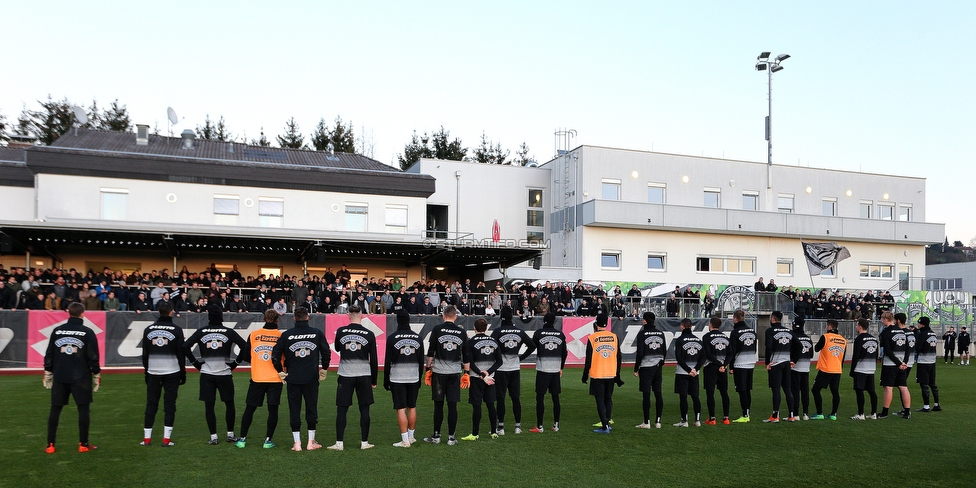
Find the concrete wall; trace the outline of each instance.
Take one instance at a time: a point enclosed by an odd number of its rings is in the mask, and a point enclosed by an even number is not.
[[[756,236],[739,236],[732,239],[728,236],[702,233],[584,227],[582,233],[587,251],[583,258],[582,275],[583,280],[730,284],[750,286],[762,276],[768,284],[771,277],[779,285],[829,287],[867,289],[888,289],[897,284],[898,264],[911,264],[913,276],[924,273],[924,248],[920,246],[847,242],[838,242],[848,248],[852,257],[838,264],[837,278],[817,277],[810,278],[799,240]],[[747,274],[724,274],[696,271],[697,256],[755,258],[755,270]],[[861,262],[894,264],[894,276],[889,279],[859,278]],[[601,268],[601,254],[604,250],[621,253],[621,270],[609,270]],[[647,270],[647,256],[649,252],[666,254],[666,271]],[[777,259],[793,259],[793,276],[777,276]]]
[[[721,208],[742,209],[743,192],[756,192],[760,195],[759,210],[776,212],[778,195],[792,195],[794,199],[794,213],[821,215],[823,198],[834,198],[837,202],[837,216],[859,217],[861,200],[872,202],[872,218],[878,218],[878,205],[886,204],[895,206],[902,205],[912,205],[912,221],[925,221],[925,179],[921,178],[777,165],[772,166],[772,187],[767,192],[767,164],[761,163],[585,146],[581,146],[570,154],[579,156],[582,172],[579,185],[583,201],[602,198],[601,184],[603,179],[615,179],[621,182],[621,200],[647,202],[648,183],[666,184],[666,204],[702,206],[705,187],[721,190]]]
[[[499,223],[501,238],[518,240],[526,238],[528,201],[528,189],[534,188],[543,190],[543,209],[546,219],[544,233],[548,234],[548,218],[550,210],[550,170],[546,168],[517,167],[457,161],[431,160],[422,160],[412,167],[411,171],[430,175],[436,178],[436,192],[427,199],[427,203],[433,205],[446,205],[450,209],[448,226],[452,239],[455,231],[464,234],[471,233],[474,240],[491,239],[493,222],[497,219]]]
[[[300,231],[307,238],[337,236],[346,233],[345,204],[364,203],[368,205],[367,236],[400,240],[420,241],[426,214],[425,200],[421,198],[353,194],[164,182],[41,174],[38,178],[38,218],[50,221],[100,221],[101,188],[128,190],[126,220],[121,224],[109,223],[124,228],[149,224],[152,230],[177,232],[189,228],[210,229],[210,233],[233,233],[232,228],[254,236],[278,236],[290,231]],[[237,225],[215,225],[214,195],[232,195],[240,197]],[[262,227],[258,213],[259,201],[262,197],[282,198],[284,202],[283,223],[280,228]],[[386,230],[386,205],[406,205],[408,214],[406,232],[401,235],[387,235]]]
[[[33,188],[4,186],[0,186],[0,222],[30,222],[34,221],[34,214],[35,196]]]

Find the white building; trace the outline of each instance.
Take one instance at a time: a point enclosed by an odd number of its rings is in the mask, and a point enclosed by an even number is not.
[[[422,161],[408,171],[432,175],[438,182],[438,189],[428,200],[455,204],[457,213],[446,227],[451,232],[471,233],[477,237],[488,235],[492,219],[500,220],[505,238],[535,238],[541,231],[549,242],[539,271],[523,265],[506,271],[509,278],[646,283],[717,283],[750,286],[760,277],[798,286],[885,289],[896,287],[901,279],[924,277],[924,245],[944,240],[944,224],[925,222],[925,179],[919,178],[797,167],[581,145],[536,168],[503,167],[439,161]],[[800,241],[832,241],[848,248],[852,257],[820,276],[809,277]],[[460,197],[450,181],[459,172]],[[487,278],[498,278],[498,270],[488,270]],[[541,207],[531,206],[538,194]]]
[[[150,135],[144,125],[135,133],[82,130],[68,132],[50,146],[32,146],[25,149],[5,148],[0,153],[0,230],[9,249],[2,251],[5,266],[53,267],[101,270],[103,266],[118,270],[204,269],[212,262],[221,270],[239,264],[244,275],[323,274],[327,268],[347,264],[355,277],[399,278],[408,284],[425,276],[427,269],[463,268],[467,263],[525,261],[539,252],[522,249],[484,249],[474,246],[448,252],[425,241],[429,195],[434,194],[435,180],[430,175],[405,173],[362,155],[251,146],[239,143],[196,140],[190,130],[181,138]]]

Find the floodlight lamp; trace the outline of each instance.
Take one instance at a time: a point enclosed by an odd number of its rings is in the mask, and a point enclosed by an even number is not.
[[[759,71],[763,71],[767,69],[767,64],[765,63],[759,63],[756,65],[756,69]]]
[[[757,59],[762,60],[769,58],[769,57],[771,53],[769,52],[762,52],[758,57]]]
[[[776,58],[777,61],[782,61],[787,59],[791,57],[790,56],[789,54],[780,54],[782,55],[778,55]]]
[[[773,67],[772,66],[771,71],[774,73],[784,69],[782,66],[777,65]]]

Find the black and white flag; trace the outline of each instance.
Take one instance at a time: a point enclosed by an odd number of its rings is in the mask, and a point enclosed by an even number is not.
[[[839,246],[833,242],[821,242],[817,243],[801,242],[808,267],[811,276],[815,275],[819,275],[825,270],[852,256],[845,246]]]

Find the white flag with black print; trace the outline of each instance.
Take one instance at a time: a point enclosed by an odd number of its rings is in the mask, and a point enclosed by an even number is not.
[[[817,243],[801,242],[811,276],[815,275],[819,275],[825,270],[852,256],[845,246],[839,246],[833,242],[821,242]]]

